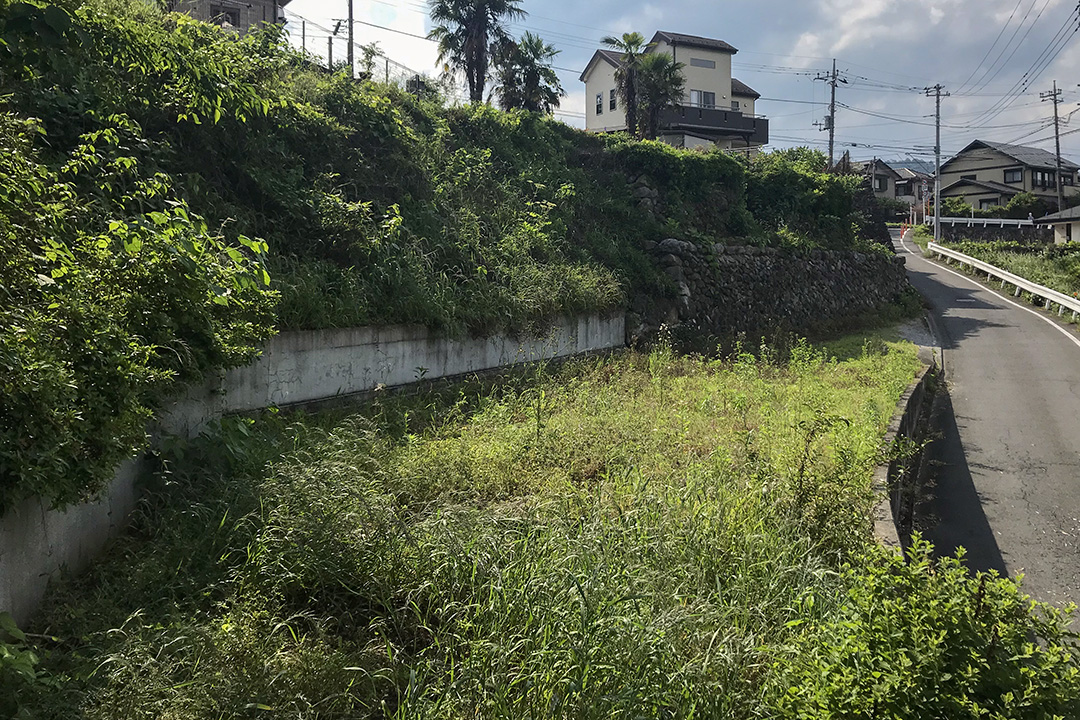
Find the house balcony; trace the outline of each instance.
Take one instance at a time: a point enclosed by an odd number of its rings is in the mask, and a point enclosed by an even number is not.
[[[743,114],[742,112],[712,107],[703,107],[684,105],[676,105],[661,112],[660,125],[662,132],[680,132],[705,137],[711,140],[730,139],[744,141],[749,145],[763,145],[769,142],[769,122],[766,118]]]

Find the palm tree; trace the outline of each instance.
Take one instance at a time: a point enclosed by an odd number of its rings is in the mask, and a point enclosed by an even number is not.
[[[638,84],[637,75],[642,58],[649,47],[643,35],[637,32],[623,33],[621,38],[609,36],[602,39],[602,43],[622,54],[620,66],[616,71],[616,82],[619,95],[624,105],[627,129],[631,135],[636,135],[638,128],[638,101],[637,96]]]
[[[661,113],[666,108],[676,104],[683,98],[685,89],[685,80],[682,73],[685,65],[679,62],[675,62],[672,56],[662,52],[642,56],[638,70],[638,89],[641,112],[644,122],[643,134],[648,139],[656,139],[658,132]]]
[[[439,61],[456,70],[464,71],[469,88],[470,102],[482,102],[487,79],[488,68],[493,48],[510,41],[505,25],[507,19],[524,17],[526,13],[520,7],[522,0],[429,0],[430,16],[435,25],[427,36],[439,44]]]
[[[495,56],[498,84],[496,90],[500,105],[505,111],[518,108],[548,114],[560,105],[560,98],[566,95],[552,64],[559,51],[531,32],[525,32],[520,41],[501,46]]]

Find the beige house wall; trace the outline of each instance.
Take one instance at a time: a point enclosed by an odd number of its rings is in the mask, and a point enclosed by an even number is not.
[[[739,102],[739,111],[746,115],[755,115],[755,98],[752,96],[733,94],[732,99]]]
[[[672,46],[665,41],[659,41],[651,52],[663,52],[673,56],[674,60],[685,65],[682,73],[686,82],[685,87],[684,104],[690,104],[690,90],[696,90],[715,93],[717,108],[730,109],[731,96],[732,53],[682,45]],[[715,69],[698,67],[691,65],[692,58],[715,62]]]
[[[988,148],[980,148],[969,152],[950,161],[947,168],[942,171],[942,184],[943,188],[961,179],[965,175],[975,175],[976,180],[1001,183],[1020,191],[1032,192],[1030,169],[1018,163],[1013,159],[995,150]],[[1004,174],[1006,169],[1022,169],[1022,180],[1018,183],[1005,183]],[[980,190],[975,190],[974,193],[985,193]],[[1045,192],[1040,189],[1035,192]]]
[[[1063,244],[1067,242],[1080,242],[1080,221],[1068,222],[1058,223],[1053,225],[1054,237],[1055,244]]]
[[[586,129],[591,132],[609,132],[625,130],[625,110],[621,101],[617,99],[617,107],[615,111],[610,110],[610,91],[616,89],[615,68],[603,59],[597,59],[586,80]],[[595,100],[597,93],[603,93],[604,102],[602,114],[597,114]]]

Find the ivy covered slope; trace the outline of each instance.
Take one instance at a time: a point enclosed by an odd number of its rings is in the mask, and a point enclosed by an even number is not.
[[[38,493],[62,505],[98,490],[116,464],[142,442],[144,420],[178,383],[249,359],[273,329],[416,322],[446,332],[530,331],[560,314],[618,309],[629,292],[665,293],[671,291],[641,249],[641,240],[662,237],[804,247],[855,247],[861,217],[852,204],[858,181],[823,174],[821,154],[801,150],[775,154],[749,164],[721,154],[692,153],[626,139],[593,137],[537,114],[504,114],[487,107],[448,108],[436,97],[415,98],[395,88],[350,80],[312,66],[273,28],[240,39],[189,18],[125,0],[64,0],[57,4],[0,1],[0,240],[3,244],[0,391],[0,510],[22,497]],[[640,208],[627,181],[645,174],[661,195],[657,213]]]
[[[100,92],[81,92],[86,76],[100,71],[70,48],[77,46],[105,63],[104,22],[78,24],[63,8],[5,5],[0,40],[0,324],[0,511],[35,493],[59,504],[75,501],[101,487],[119,463],[144,441],[146,417],[177,383],[198,377],[210,368],[241,364],[252,357],[273,328],[273,298],[261,260],[266,244],[235,234],[228,241],[191,211],[173,178],[159,169],[159,146],[136,119],[118,112],[124,88],[100,77]],[[199,102],[195,95],[177,96],[174,113]],[[156,60],[134,55],[117,63],[152,65]]]

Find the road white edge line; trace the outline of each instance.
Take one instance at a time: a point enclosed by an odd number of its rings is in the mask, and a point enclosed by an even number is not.
[[[1006,297],[968,276],[952,270],[937,262],[932,261],[922,256],[920,251],[918,257],[938,268],[965,280],[970,283],[994,295],[1006,303],[1031,314],[1048,324],[1067,338],[1078,347],[1080,347],[1080,339],[1076,335],[1034,309],[1025,307]],[[902,234],[899,239],[906,252],[912,255],[917,255],[906,245]]]

